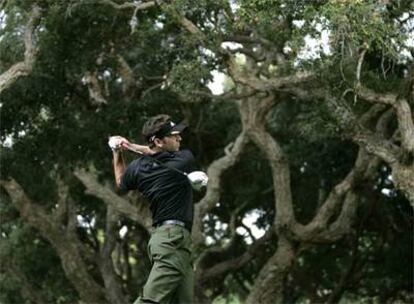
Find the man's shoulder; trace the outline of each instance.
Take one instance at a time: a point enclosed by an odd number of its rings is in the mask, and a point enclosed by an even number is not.
[[[177,155],[186,159],[194,159],[194,156],[192,152],[188,149],[182,149],[184,150],[180,150],[176,152],[175,151],[176,155]]]
[[[139,158],[134,160],[129,163],[129,166],[135,166],[140,165],[142,158]]]

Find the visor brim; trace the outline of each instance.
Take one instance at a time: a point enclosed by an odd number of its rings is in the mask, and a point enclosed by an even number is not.
[[[184,131],[187,127],[184,123],[180,122],[182,123],[177,124],[173,127],[172,128],[169,132],[169,134],[173,135],[178,134],[179,134]]]

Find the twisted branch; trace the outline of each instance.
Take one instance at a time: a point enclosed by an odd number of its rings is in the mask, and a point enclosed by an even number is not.
[[[24,41],[25,47],[24,60],[13,65],[5,72],[0,75],[0,94],[5,90],[11,86],[20,77],[29,75],[32,72],[38,50],[36,46],[34,34],[36,29],[40,22],[41,16],[41,11],[40,7],[36,4],[34,4],[31,11],[24,35]]]

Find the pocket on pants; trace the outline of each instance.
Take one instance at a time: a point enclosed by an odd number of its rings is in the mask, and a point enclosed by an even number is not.
[[[176,226],[171,225],[166,225],[157,228],[154,232],[149,243],[150,247],[150,252],[151,256],[158,255],[162,256],[170,254],[181,247],[184,239],[184,235],[182,231]]]
[[[177,249],[181,247],[184,240],[184,235],[181,227],[179,226],[167,226],[168,235],[168,239],[169,243],[173,248]]]

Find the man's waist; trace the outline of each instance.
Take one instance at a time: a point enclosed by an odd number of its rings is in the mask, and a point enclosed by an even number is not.
[[[183,227],[191,231],[191,223],[186,222],[179,220],[172,219],[168,220],[163,220],[153,224],[154,227],[159,227],[165,225],[175,225]]]

